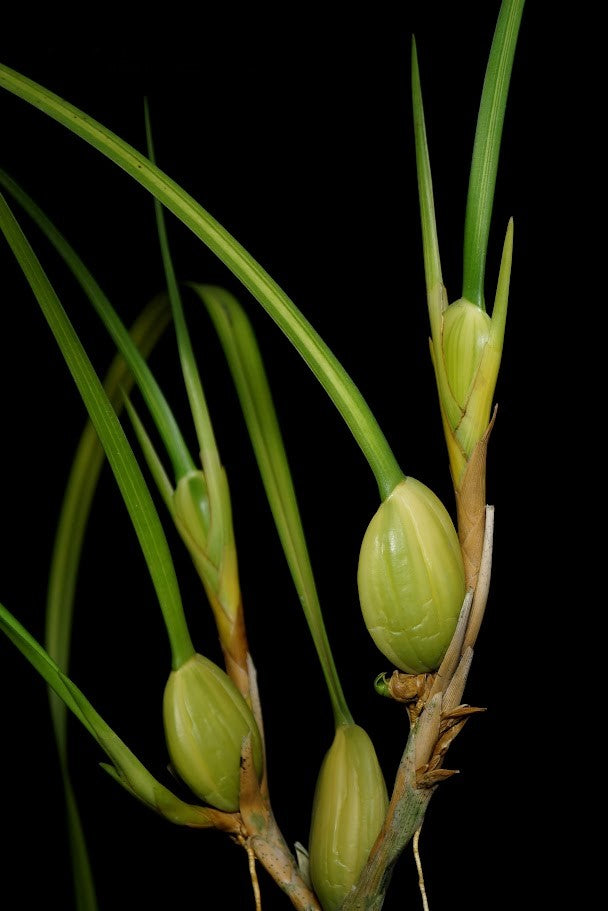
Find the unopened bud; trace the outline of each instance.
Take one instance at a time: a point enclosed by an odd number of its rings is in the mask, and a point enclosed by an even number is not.
[[[387,811],[388,801],[386,787],[373,744],[365,731],[357,725],[351,723],[338,726],[332,745],[324,758],[318,779],[314,798],[309,848],[310,876],[324,911],[336,911],[358,878],[379,833]]]
[[[448,382],[452,393],[459,406],[465,411],[467,405],[469,394],[477,373],[484,349],[490,337],[491,320],[487,313],[477,306],[462,297],[444,310],[442,344]]]
[[[199,654],[195,654],[178,669],[171,673],[165,689],[163,704],[165,735],[171,760],[178,774],[197,796],[210,805],[230,813],[239,809],[240,766],[242,744],[247,735],[251,735],[254,766],[259,778],[263,768],[262,747],[259,731],[251,710],[227,674],[211,661]]]
[[[465,594],[464,566],[457,534],[449,515],[442,503],[428,487],[411,477],[406,477],[380,505],[365,534],[359,558],[358,582],[361,607],[367,628],[381,652],[401,670],[413,674],[430,672],[438,668],[453,635]]]

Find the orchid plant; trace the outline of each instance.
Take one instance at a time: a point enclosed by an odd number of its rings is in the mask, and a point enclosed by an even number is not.
[[[94,151],[136,197],[159,253],[138,294],[112,287],[112,236],[89,262],[85,224],[73,237],[30,190],[23,175],[0,170],[2,267],[14,284],[19,313],[37,306],[50,331],[49,375],[67,367],[62,393],[88,419],[81,435],[68,431],[73,459],[60,468],[54,438],[66,432],[56,394],[50,412],[42,415],[35,490],[58,481],[49,512],[57,515],[45,603],[22,604],[20,589],[0,594],[3,666],[12,667],[14,649],[25,658],[18,680],[32,679],[31,668],[48,685],[48,711],[39,685],[37,710],[49,719],[56,750],[43,793],[53,792],[52,814],[66,819],[65,870],[71,869],[77,911],[131,906],[136,890],[123,863],[121,894],[112,894],[97,859],[102,840],[148,852],[156,896],[174,906],[212,896],[215,907],[295,907],[302,911],[362,911],[405,902],[402,892],[417,887],[427,908],[439,870],[423,876],[422,858],[430,798],[439,807],[455,773],[451,745],[481,710],[465,691],[489,597],[495,509],[486,502],[489,460],[514,261],[515,221],[507,217],[496,252],[489,237],[508,94],[524,0],[503,0],[483,51],[486,58],[464,216],[462,289],[455,289],[453,237],[442,237],[442,191],[434,170],[433,106],[426,108],[425,59],[430,55],[421,34],[411,43],[412,160],[419,218],[411,215],[412,257],[398,271],[417,270],[428,317],[419,299],[412,319],[420,334],[407,349],[409,317],[395,316],[395,295],[381,281],[363,286],[363,309],[333,303],[332,279],[320,279],[310,252],[308,290],[316,299],[296,301],[262,263],[252,219],[244,238],[167,165],[167,138],[157,129],[153,96],[141,105],[139,142],[16,69],[0,62],[2,100],[19,107],[20,117],[54,121],[53,136],[86,157],[74,180],[83,194]],[[51,408],[33,348],[19,329],[13,380],[17,389],[31,382],[41,411]],[[327,343],[333,319],[342,330],[360,314],[370,334],[350,353],[346,330]],[[392,256],[392,240],[367,216],[360,229],[379,256]],[[17,714],[8,716],[7,741],[19,741],[22,718],[35,716],[20,682]],[[15,479],[16,509],[30,527],[36,520],[32,495]],[[86,764],[100,764],[94,799],[80,799]],[[138,836],[120,831],[123,807],[142,815]],[[197,273],[184,275],[180,241],[196,252]],[[410,875],[400,872],[405,851],[414,848]],[[40,547],[27,544],[28,563],[41,559]],[[112,203],[117,236],[123,228],[117,202]]]

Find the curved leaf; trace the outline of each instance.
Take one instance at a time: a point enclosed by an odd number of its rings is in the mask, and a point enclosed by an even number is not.
[[[161,523],[140,469],[125,434],[78,337],[37,259],[3,197],[0,194],[0,225],[34,293],[64,357],[102,443],[129,513],[147,564],[160,604],[170,640],[173,667],[178,669],[194,652],[184,615],[174,567]]]
[[[174,181],[126,142],[89,116],[48,90],[0,63],[0,86],[25,100],[65,126],[107,156],[148,190],[198,236],[235,275],[260,303],[290,340],[323,386],[343,417],[369,463],[378,484],[383,500],[403,478],[403,474],[376,420],[355,384],[328,347],[291,300],[253,257],[199,204]]]

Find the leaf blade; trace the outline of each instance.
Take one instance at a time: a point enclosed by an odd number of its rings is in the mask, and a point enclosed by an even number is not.
[[[12,642],[70,709],[107,754],[118,774],[135,796],[151,808],[180,824],[198,827],[214,826],[218,814],[211,810],[184,803],[154,778],[98,713],[80,690],[60,669],[41,646],[8,610],[4,605],[0,603],[0,629]]]
[[[335,404],[359,445],[375,476],[383,500],[403,478],[403,474],[376,420],[355,384],[325,343],[293,302],[252,256],[199,204],[176,183],[131,146],[95,120],[46,89],[0,63],[0,85],[65,126],[108,157],[148,190],[187,226],[233,273],[254,296],[296,348]]]
[[[58,344],[103,445],[135,530],[157,594],[169,636],[174,667],[178,667],[194,653],[185,620],[174,567],[158,514],[126,436],[77,335],[34,253],[2,195],[0,193],[0,225],[27,279]]]
[[[485,310],[484,285],[486,258],[503,125],[514,57],[525,0],[503,0],[499,14],[485,74],[476,130],[470,173],[465,219],[463,273],[463,297]]]
[[[262,358],[250,322],[236,298],[223,289],[205,285],[190,285],[206,306],[219,337],[233,377],[270,506],[284,551],[311,633],[327,685],[336,724],[353,722],[347,705],[326,632],[288,461]]]

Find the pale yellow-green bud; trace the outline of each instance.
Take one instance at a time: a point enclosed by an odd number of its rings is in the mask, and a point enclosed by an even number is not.
[[[263,768],[262,747],[259,731],[251,710],[227,674],[211,661],[196,653],[177,670],[171,673],[165,689],[163,704],[163,712],[166,741],[173,766],[192,791],[207,804],[229,812],[237,811],[239,806],[240,762],[243,740],[251,733],[254,765],[259,778]]]
[[[195,470],[181,477],[178,482],[175,490],[173,500],[175,515],[182,529],[190,536],[191,544],[199,548],[202,553],[206,553],[208,532],[210,521],[210,510],[208,493],[203,471]]]
[[[470,391],[478,370],[484,349],[490,337],[491,320],[486,312],[466,299],[462,298],[452,304],[443,313],[443,323],[442,344],[447,377],[452,394],[463,411],[466,407]]]
[[[438,668],[453,635],[465,594],[464,566],[457,534],[448,512],[437,497],[427,486],[410,477],[399,483],[378,509],[364,536],[359,559],[358,582],[361,607],[367,628],[381,652],[403,671],[414,674],[429,672]]]
[[[388,806],[386,787],[373,744],[365,731],[357,725],[350,723],[338,725],[332,745],[324,758],[317,782],[314,799],[309,844],[309,856],[311,880],[324,911],[334,911],[339,908],[348,892],[356,882],[382,826]]]

